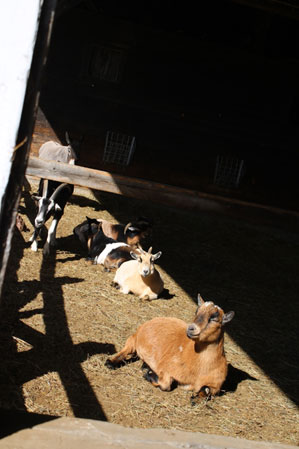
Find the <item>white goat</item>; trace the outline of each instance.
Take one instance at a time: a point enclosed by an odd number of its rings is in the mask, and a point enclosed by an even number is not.
[[[136,295],[141,299],[146,299],[150,300],[158,298],[158,295],[163,291],[164,283],[154,265],[154,261],[160,257],[162,253],[160,250],[157,254],[152,254],[152,246],[146,253],[139,244],[138,249],[130,252],[131,256],[134,260],[130,260],[123,263],[117,270],[114,279],[114,285],[119,288],[122,293],[127,294],[131,292]]]

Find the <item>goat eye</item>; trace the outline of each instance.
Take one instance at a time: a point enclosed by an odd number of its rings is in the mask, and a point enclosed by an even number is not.
[[[219,314],[220,313],[216,312],[214,313],[210,316],[209,321],[217,321],[218,316],[219,318]]]

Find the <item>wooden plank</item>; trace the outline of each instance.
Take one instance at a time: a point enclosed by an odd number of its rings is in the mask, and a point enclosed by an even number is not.
[[[26,175],[41,177],[58,181],[65,182],[92,189],[123,195],[129,197],[151,201],[171,206],[197,211],[199,210],[220,213],[236,217],[241,217],[252,222],[261,222],[298,231],[299,219],[299,213],[295,211],[290,211],[259,204],[228,198],[222,197],[192,190],[146,180],[138,178],[134,178],[79,166],[65,164],[52,161],[45,161],[31,155],[28,163]]]
[[[212,205],[213,201],[210,201],[208,197],[204,198],[205,195],[194,191],[138,178],[134,178],[111,173],[104,171],[92,169],[80,166],[65,164],[53,161],[46,161],[30,155],[26,174],[28,175],[65,182],[92,189],[99,190],[141,199],[150,200],[171,205],[182,206],[181,202],[184,201],[185,207],[195,207],[201,198],[205,200],[205,208],[209,207],[207,202],[211,202],[211,207],[220,207],[216,205]]]
[[[279,0],[262,0],[264,1],[258,0],[232,0],[236,3],[250,7],[262,10],[272,14],[276,14],[280,16],[284,16],[292,19],[299,20],[299,8],[296,0],[290,0],[287,2]]]

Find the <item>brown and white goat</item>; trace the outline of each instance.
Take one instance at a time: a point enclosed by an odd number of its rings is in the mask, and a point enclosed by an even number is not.
[[[141,325],[133,335],[128,338],[124,347],[121,351],[105,362],[108,367],[113,368],[122,362],[136,355],[148,365],[149,371],[144,377],[154,385],[166,391],[170,390],[173,382],[183,386],[201,396],[218,394],[227,375],[227,363],[224,351],[224,333],[223,326],[234,318],[234,311],[224,313],[220,307],[209,301],[205,302],[198,294],[198,306],[194,320],[189,325],[182,320],[171,317],[157,317]]]
[[[127,261],[132,260],[131,252],[134,248],[126,243],[118,242],[112,243],[107,243],[103,251],[94,259],[94,263],[103,265],[105,270],[105,271],[109,271],[114,270],[120,267],[123,262]]]
[[[88,258],[94,260],[94,263],[103,263],[104,249],[106,255],[106,245],[111,243],[122,243],[122,245],[116,245],[115,248],[110,248],[111,251],[117,247],[129,245],[131,250],[137,247],[137,245],[151,233],[152,223],[144,217],[138,217],[135,221],[125,224],[114,224],[106,220],[86,217],[86,220],[82,223],[76,226],[73,230],[74,234],[88,250]],[[122,254],[111,254],[111,259],[114,259],[113,264],[118,257],[121,264],[124,260],[131,259],[130,255],[124,250]],[[116,263],[117,267],[119,263]]]
[[[99,222],[105,235],[119,242],[124,242],[131,246],[136,246],[144,240],[151,232],[152,224],[147,218],[143,217],[138,217],[135,221],[127,223],[126,225],[120,224],[114,224],[106,220],[98,219]]]
[[[164,290],[164,283],[158,271],[154,266],[154,262],[161,256],[162,252],[160,250],[157,254],[152,254],[152,246],[147,252],[142,249],[140,244],[137,249],[130,252],[131,256],[134,260],[130,260],[123,263],[117,270],[114,279],[114,285],[118,287],[122,293],[127,294],[131,292],[136,295],[141,299],[149,299],[147,300],[157,299],[159,294]]]

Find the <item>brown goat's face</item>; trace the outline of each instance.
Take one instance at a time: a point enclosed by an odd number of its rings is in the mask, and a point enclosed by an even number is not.
[[[187,328],[187,335],[190,339],[197,340],[200,342],[205,342],[210,343],[218,340],[221,335],[223,331],[223,325],[230,321],[234,317],[234,312],[230,312],[226,314],[224,314],[223,310],[212,302],[208,301],[207,302],[201,301],[201,304],[198,308],[193,322]]]

